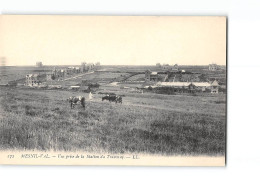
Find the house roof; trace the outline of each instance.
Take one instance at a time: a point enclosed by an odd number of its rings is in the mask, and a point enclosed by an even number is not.
[[[159,86],[163,86],[161,87],[167,86],[171,87],[170,86],[180,87],[184,86],[185,87],[189,86],[191,84],[195,85],[197,87],[210,87],[211,85],[210,83],[206,82],[159,82],[155,85]]]
[[[209,87],[212,85],[210,83],[206,82],[192,82],[192,84],[193,84],[197,87]]]
[[[178,86],[176,87],[189,86],[190,84],[190,82],[159,82],[155,85],[159,86],[163,86],[161,87],[168,86]]]
[[[218,82],[215,80],[210,84],[213,86],[219,86]]]

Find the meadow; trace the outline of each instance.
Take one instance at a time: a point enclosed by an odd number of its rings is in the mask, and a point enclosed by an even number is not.
[[[216,156],[225,154],[226,118],[225,110],[226,106],[225,94],[200,96],[180,95],[164,95],[148,93],[140,93],[118,92],[124,95],[123,100],[123,104],[118,104],[101,101],[102,94],[93,94],[94,97],[92,101],[87,100],[85,110],[79,105],[71,109],[66,99],[73,95],[89,95],[82,92],[73,92],[61,90],[45,90],[20,88],[0,87],[0,150],[39,150],[100,152],[117,153],[140,153],[166,155],[207,155]]]

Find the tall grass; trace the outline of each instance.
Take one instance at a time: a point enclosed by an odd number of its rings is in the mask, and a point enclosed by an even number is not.
[[[0,94],[1,98],[0,139],[0,145],[1,149],[49,150],[79,151],[121,153],[142,153],[168,155],[224,155],[225,149],[225,116],[207,113],[167,110],[134,106],[130,106],[122,104],[111,104],[107,102],[86,102],[86,109],[84,110],[79,106],[71,110],[68,103],[64,100],[67,92],[46,92],[22,90],[12,90],[4,89]],[[163,100],[157,99],[157,103],[163,103]],[[210,105],[209,108],[215,108]]]

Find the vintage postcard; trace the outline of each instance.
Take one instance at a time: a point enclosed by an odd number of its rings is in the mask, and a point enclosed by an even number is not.
[[[226,61],[226,17],[218,16],[97,16],[49,15],[0,15],[0,22],[0,141],[0,164],[31,165],[112,165],[145,166],[225,166],[226,144],[226,103],[227,92]]]

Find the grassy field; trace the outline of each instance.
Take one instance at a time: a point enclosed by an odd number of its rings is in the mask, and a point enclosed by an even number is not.
[[[86,109],[84,110],[78,104],[75,109],[71,109],[66,99],[73,95],[82,95],[87,96],[87,94],[77,92],[29,89],[23,89],[4,87],[0,87],[0,144],[1,150],[9,149],[40,150],[86,151],[90,152],[129,153],[142,153],[166,155],[224,155],[225,151],[225,104],[226,102],[224,93],[216,96],[208,95],[204,96],[172,95],[171,96],[147,93],[142,94],[124,92],[123,104],[118,104],[106,102],[101,102],[101,94],[94,94],[94,99],[91,101],[86,101]]]

